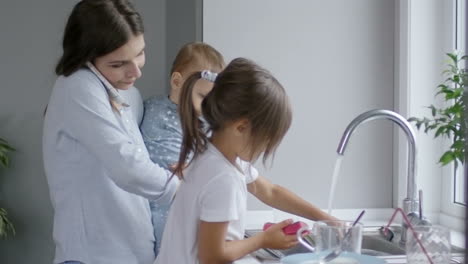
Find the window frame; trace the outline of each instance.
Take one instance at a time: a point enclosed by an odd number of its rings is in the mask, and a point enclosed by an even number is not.
[[[441,223],[443,223],[445,218],[452,218],[452,220],[461,219],[465,219],[465,208],[467,206],[456,201],[457,191],[463,192],[461,193],[465,196],[463,184],[457,184],[457,177],[464,177],[463,172],[463,167],[455,171],[455,165],[451,164],[444,167],[442,171],[443,172],[441,214]],[[467,20],[467,0],[454,0],[445,2],[449,11],[448,14],[445,27],[448,29],[455,29],[453,30],[449,30],[450,36],[446,45],[446,50],[456,50],[461,53],[466,54],[467,49],[466,38],[467,30],[466,26]],[[444,147],[448,148],[450,145],[450,140],[446,140]],[[462,25],[466,28],[461,27]]]

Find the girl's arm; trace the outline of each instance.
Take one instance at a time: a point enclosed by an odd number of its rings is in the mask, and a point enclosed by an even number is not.
[[[292,220],[286,220],[272,226],[266,231],[249,238],[241,240],[226,241],[226,235],[229,222],[210,222],[200,221],[198,233],[198,258],[201,264],[211,264],[230,263],[247,255],[261,248],[285,249],[294,246],[298,243],[295,235],[286,235],[282,232],[282,228],[292,223]]]
[[[262,176],[258,176],[256,180],[248,185],[249,192],[266,204],[277,209],[313,220],[336,220],[336,218],[329,215],[313,205],[306,201],[287,189],[281,186],[272,183]]]

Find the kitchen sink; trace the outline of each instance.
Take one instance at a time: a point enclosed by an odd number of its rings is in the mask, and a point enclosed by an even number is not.
[[[404,255],[406,254],[404,245],[400,245],[401,231],[402,230],[401,226],[391,226],[390,229],[393,236],[390,241],[391,235],[387,234],[387,236],[384,235],[381,227],[366,227],[364,228],[361,253],[364,254],[377,256],[388,255]],[[460,253],[464,253],[466,251],[462,248],[458,247],[452,245],[451,250],[452,254]]]
[[[394,226],[390,227],[391,233],[393,236],[390,240],[390,235],[384,236],[381,226],[366,226],[363,230],[363,234],[361,250],[361,254],[376,256],[384,256],[405,255],[405,248],[399,243],[401,235],[401,226]],[[302,245],[300,244],[292,248],[285,250],[280,250],[262,249],[252,254],[261,259],[279,259],[285,256],[298,253],[309,253],[310,251]],[[454,246],[451,247],[452,254],[460,253],[464,253],[465,249]],[[246,230],[246,237],[252,236],[261,230]],[[313,240],[309,238],[308,241]]]

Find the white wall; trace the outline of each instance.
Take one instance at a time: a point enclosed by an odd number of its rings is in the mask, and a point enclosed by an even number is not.
[[[272,71],[285,87],[292,101],[294,114],[293,124],[278,151],[272,169],[261,171],[273,181],[287,187],[322,208],[326,208],[333,167],[336,157],[336,149],[342,133],[349,122],[360,113],[377,108],[393,109],[394,85],[394,1],[382,0],[343,0],[323,1],[297,0],[293,2],[277,0],[266,1],[258,0],[204,0],[203,39],[217,48],[229,59],[240,56],[249,57]],[[375,121],[358,128],[352,138],[345,154],[336,192],[335,208],[392,208],[393,138],[392,124],[387,121]],[[250,201],[249,209],[265,208],[257,203]]]

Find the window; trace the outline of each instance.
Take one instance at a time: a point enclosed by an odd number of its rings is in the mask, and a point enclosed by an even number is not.
[[[466,0],[455,0],[454,7],[454,44],[455,50],[458,50],[460,54],[467,54],[467,44],[466,39],[468,27],[466,26],[467,20],[467,7]],[[452,170],[454,171],[453,175],[454,179],[453,183],[453,194],[453,202],[462,205],[466,205],[466,199],[464,190],[465,182],[464,173],[464,169],[461,165],[459,168]]]
[[[448,165],[443,168],[443,182],[441,212],[440,219],[441,223],[453,227],[454,225],[458,227],[458,229],[463,230],[464,226],[464,221],[462,220],[465,216],[465,210],[467,202],[467,198],[464,193],[464,187],[465,183],[464,174],[462,166],[456,170],[454,165]],[[445,50],[450,51],[457,50],[461,54],[466,54],[468,50],[466,47],[467,25],[467,0],[453,0],[445,2],[450,13],[447,18],[445,27],[450,33],[450,37],[447,42]]]

